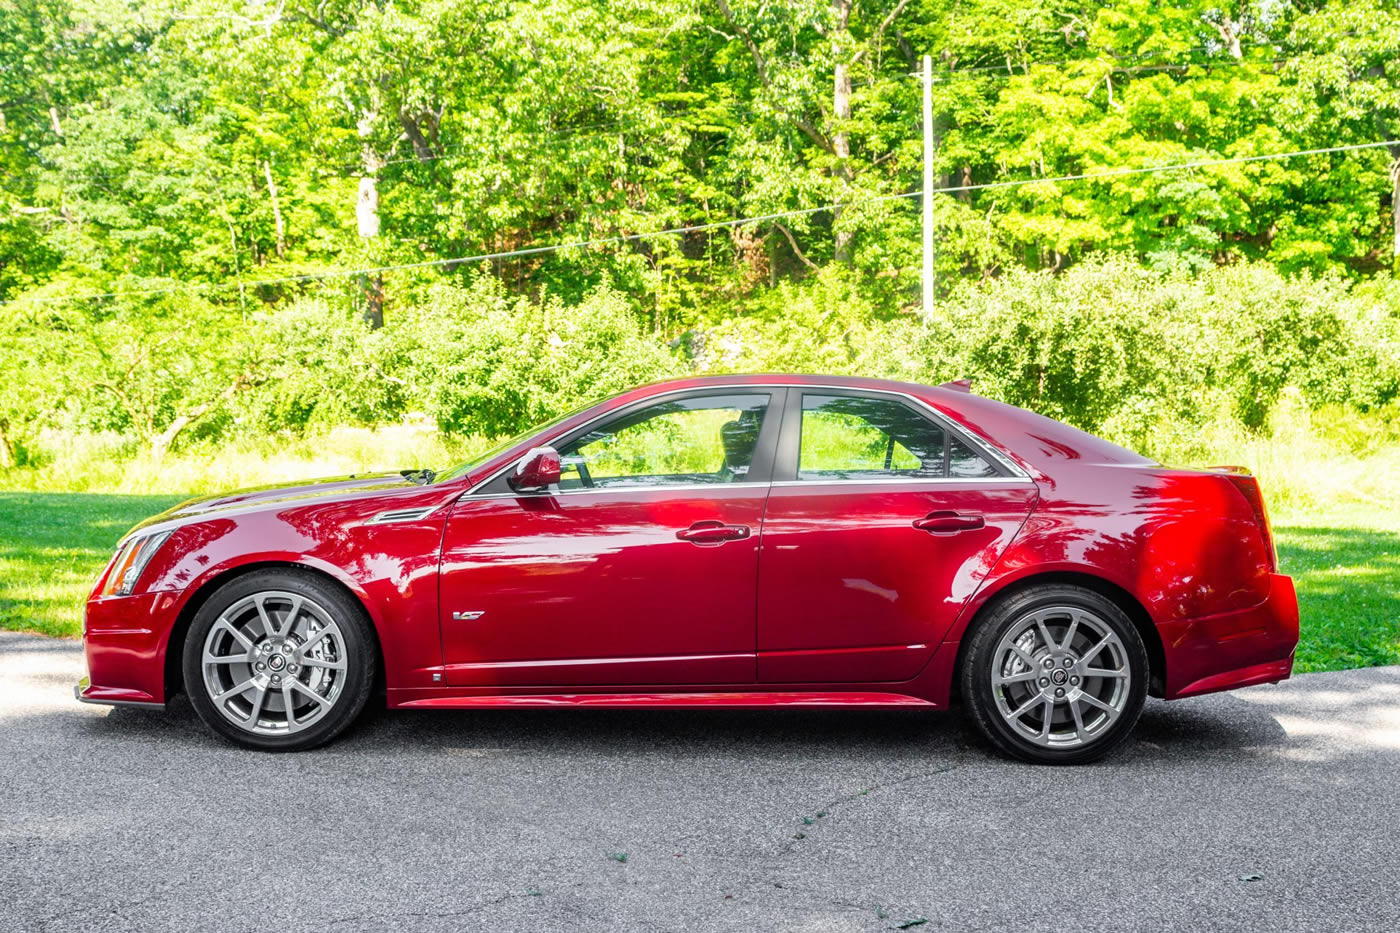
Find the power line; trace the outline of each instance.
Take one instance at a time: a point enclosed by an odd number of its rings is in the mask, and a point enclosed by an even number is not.
[[[518,258],[593,246],[616,245],[660,237],[682,235],[811,215],[853,207],[886,203],[923,196],[922,189],[895,194],[856,199],[819,206],[638,233],[449,258],[347,270],[330,270],[263,279],[212,283],[189,283],[161,288],[126,290],[78,296],[56,296],[25,299],[33,305],[159,295],[183,290],[203,292],[299,283],[399,271],[455,266],[478,262]],[[1396,146],[1400,146],[1400,138],[1382,141],[1246,156],[1201,160],[1157,166],[1129,167],[1064,175],[932,188],[930,193],[954,193],[1010,188],[1034,184],[1082,181],[1319,155],[1343,153]]]

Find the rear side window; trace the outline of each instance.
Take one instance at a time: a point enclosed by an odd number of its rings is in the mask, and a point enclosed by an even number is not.
[[[815,481],[911,478],[978,477],[998,475],[992,466],[960,440],[906,404],[895,399],[807,394],[803,395],[798,471],[798,480]]]

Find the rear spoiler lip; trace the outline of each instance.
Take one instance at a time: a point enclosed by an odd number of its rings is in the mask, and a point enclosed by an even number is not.
[[[971,394],[972,383],[969,378],[963,378],[942,383],[937,387],[953,391],[960,392],[966,394]]]

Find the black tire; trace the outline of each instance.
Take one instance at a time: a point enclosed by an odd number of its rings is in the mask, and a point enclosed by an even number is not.
[[[1144,706],[1150,667],[1146,649],[1135,625],[1115,602],[1092,590],[1069,584],[1047,584],[1024,589],[985,608],[966,636],[959,683],[966,708],[978,731],[995,749],[1008,756],[1038,764],[1072,765],[1098,760],[1118,747],[1130,734]],[[1083,638],[1098,626],[1114,633],[1118,641],[1096,654],[1088,654],[1100,640]],[[1086,695],[1119,709],[1115,717],[1088,702]],[[1023,632],[1020,651],[1003,641],[1012,632]],[[1114,671],[1113,676],[1089,677],[1083,671]],[[1030,720],[1014,716],[1018,709],[1025,709]],[[994,685],[995,676],[1017,681]],[[1077,656],[1074,643],[1085,656],[1071,665]],[[1033,667],[1024,660],[1028,652],[1037,665]],[[1091,719],[1099,728],[1085,728]],[[1034,738],[1027,733],[1046,731]],[[1048,632],[1049,640],[1036,633]],[[1103,665],[1105,651],[1111,655]]]
[[[347,729],[361,714],[373,688],[378,661],[377,644],[363,607],[341,589],[310,572],[289,568],[257,571],[236,578],[213,593],[196,612],[184,642],[182,670],[186,692],[197,714],[212,731],[241,746],[268,751],[299,751],[327,743]],[[311,690],[284,693],[268,684],[270,661],[256,674],[251,663],[210,669],[229,673],[209,675],[228,679],[261,678],[262,689],[252,687],[257,708],[247,694],[223,693],[217,706],[205,677],[204,650],[211,632],[227,611],[252,601],[257,612],[270,613],[279,624],[291,625],[280,637],[266,636],[263,641],[288,644],[287,657],[276,659],[289,689],[295,665],[281,666],[301,659],[302,677],[343,678],[327,703],[311,700]],[[300,619],[306,628],[332,628],[321,620],[333,621],[337,638],[323,639],[336,649],[333,653],[322,647],[316,653],[339,655],[330,661],[344,666],[332,672],[320,667],[326,662],[300,657],[296,625]],[[253,727],[267,730],[257,711],[274,702],[283,706],[284,734],[264,734],[234,723],[220,708],[229,709],[231,698],[240,703],[247,699]],[[241,642],[230,641],[238,637],[221,624],[219,637],[229,646],[218,654],[243,651],[243,640],[252,644],[247,650],[251,659],[262,643],[245,631]],[[293,730],[285,722],[298,717],[286,714],[284,696],[293,697],[291,708],[310,703],[302,721],[312,723]],[[281,598],[289,608],[279,617],[275,604],[269,611],[266,605]]]

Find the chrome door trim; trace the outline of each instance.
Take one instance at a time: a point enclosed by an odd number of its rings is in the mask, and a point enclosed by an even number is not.
[[[773,481],[770,485],[774,487],[796,487],[811,488],[828,485],[833,486],[883,485],[952,484],[994,484],[998,483],[1016,485],[1034,484],[1030,477],[1012,476],[997,476],[995,477],[926,477],[849,479],[827,478],[808,480],[789,480]]]

